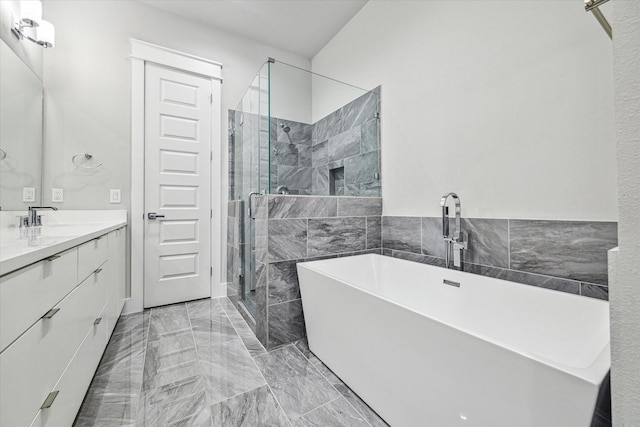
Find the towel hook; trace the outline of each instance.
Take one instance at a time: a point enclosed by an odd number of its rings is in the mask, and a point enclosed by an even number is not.
[[[72,163],[77,166],[81,168],[88,169],[94,169],[99,167],[103,164],[102,162],[92,166],[86,166],[81,163],[78,163],[78,158],[82,156],[83,157],[88,161],[90,161],[93,157],[93,155],[88,153],[78,153],[72,157]]]

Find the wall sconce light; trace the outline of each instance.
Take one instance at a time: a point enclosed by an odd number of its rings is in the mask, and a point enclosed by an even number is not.
[[[598,7],[610,0],[585,0],[585,11],[587,12],[591,11],[595,17],[609,37],[612,40],[612,28],[603,13],[602,13]]]
[[[12,32],[20,39],[26,39],[39,45],[45,48],[51,48],[55,46],[55,28],[51,23],[42,19],[42,3],[38,0],[23,1],[19,2],[21,10],[21,17],[14,16],[12,22]],[[35,38],[27,32],[35,33]],[[32,30],[25,30],[30,28]]]

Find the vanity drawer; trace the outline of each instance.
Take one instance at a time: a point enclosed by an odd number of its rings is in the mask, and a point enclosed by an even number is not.
[[[80,347],[60,379],[52,389],[52,393],[58,392],[49,408],[41,408],[30,427],[67,427],[72,425],[83,400],[104,350],[107,333],[107,324],[103,319],[106,309],[106,305],[98,316],[102,321],[97,324],[93,324],[87,333]]]
[[[50,318],[42,318],[0,355],[0,426],[21,426],[29,424],[56,383],[106,303],[106,275],[101,272],[94,272],[53,309],[60,309]]]
[[[78,253],[76,248],[53,256],[4,276],[0,280],[0,313],[2,313],[2,320],[0,324],[0,352],[4,349],[43,316],[50,309],[75,288],[78,283],[77,274]]]
[[[78,282],[82,281],[107,260],[108,254],[108,242],[107,235],[104,235],[83,244],[78,247]]]

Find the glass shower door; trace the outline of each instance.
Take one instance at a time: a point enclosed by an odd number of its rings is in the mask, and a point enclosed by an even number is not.
[[[255,318],[257,308],[255,290],[256,292],[255,221],[256,197],[269,192],[269,67],[270,63],[266,63],[257,75],[244,96],[235,114],[235,144],[234,163],[235,171],[234,175],[236,198],[239,202],[236,215],[239,221],[238,228],[240,232],[240,273],[238,278],[239,286],[239,297],[250,314]]]

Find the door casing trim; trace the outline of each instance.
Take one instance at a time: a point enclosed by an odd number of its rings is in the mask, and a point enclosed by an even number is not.
[[[213,271],[211,278],[211,297],[224,296],[224,287],[221,281],[221,250],[220,243],[221,225],[221,189],[219,184],[221,180],[221,100],[222,64],[214,61],[135,39],[130,39],[131,47],[131,214],[130,222],[131,230],[131,282],[130,296],[126,301],[123,314],[143,311],[144,293],[144,126],[145,102],[145,63],[150,62],[205,76],[212,80],[213,101],[211,111],[211,149],[213,154],[211,164],[211,207],[212,211],[211,226],[211,264]]]

